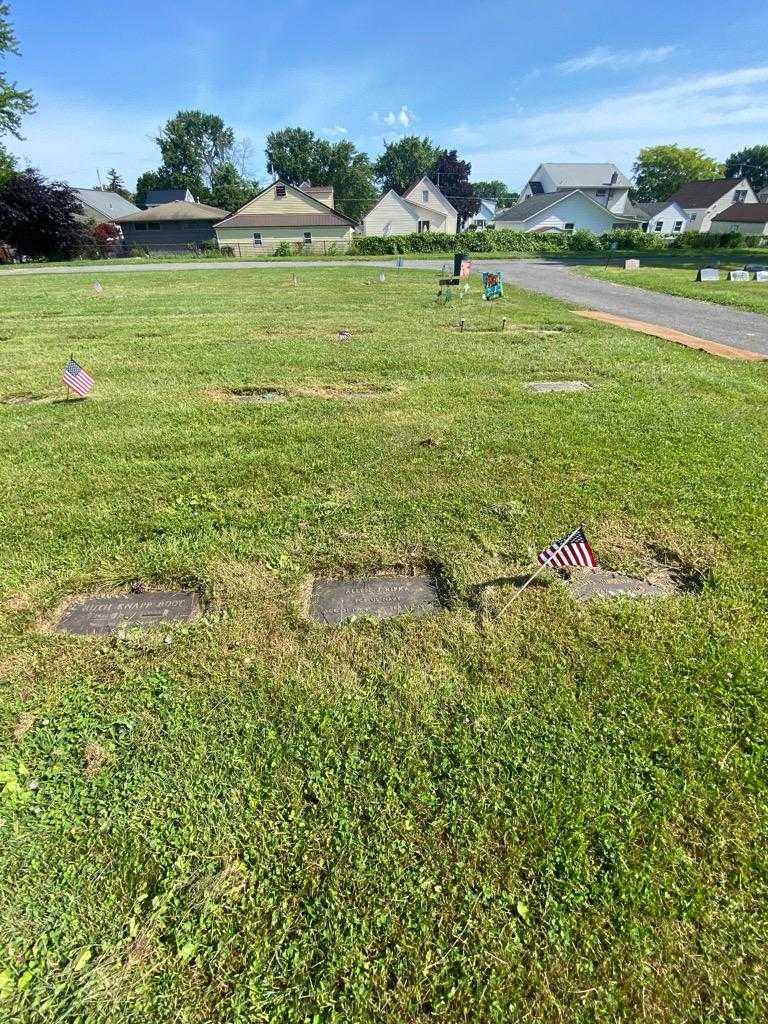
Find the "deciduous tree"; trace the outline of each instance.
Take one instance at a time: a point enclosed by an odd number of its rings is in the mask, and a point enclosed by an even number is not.
[[[445,150],[435,145],[429,137],[407,136],[394,142],[387,143],[383,152],[375,162],[373,166],[374,175],[384,193],[392,189],[401,194],[415,181],[426,175],[433,173],[438,162]]]
[[[493,199],[497,200],[497,209],[501,210],[513,205],[519,200],[519,193],[509,190],[507,186],[500,180],[493,180],[489,181],[478,181],[472,183],[475,196],[487,199]]]
[[[69,186],[61,182],[47,182],[37,170],[28,169],[22,172],[12,171],[0,185],[0,237],[24,255],[35,258],[71,258],[84,250],[92,240],[84,226],[75,217],[83,212],[81,201]]]
[[[746,148],[739,152],[730,155],[725,162],[725,173],[730,177],[738,178],[747,177],[754,190],[759,191],[768,185],[768,145],[761,144]]]
[[[715,178],[723,176],[723,166],[698,148],[687,148],[672,144],[666,144],[646,148],[641,150],[633,166],[636,196],[640,201],[651,202],[665,201],[687,181]]]
[[[441,191],[457,211],[459,222],[458,226],[460,231],[468,219],[478,212],[480,205],[480,200],[474,193],[469,177],[471,170],[471,163],[458,159],[457,150],[442,153],[430,176]]]
[[[20,139],[21,120],[23,115],[31,112],[36,108],[30,90],[19,90],[15,82],[10,82],[4,74],[0,72],[0,135],[10,134]],[[19,54],[18,43],[8,18],[10,11],[9,5],[0,0],[0,58],[5,54]]]

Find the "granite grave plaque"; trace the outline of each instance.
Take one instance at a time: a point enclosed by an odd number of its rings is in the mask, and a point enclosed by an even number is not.
[[[739,282],[750,281],[750,276],[748,272],[744,270],[733,270],[729,272],[728,279],[730,281]]]
[[[756,270],[755,273],[755,281],[761,283],[768,283],[768,270]]]
[[[698,272],[696,281],[703,282],[720,281],[720,271],[716,268],[701,268]]]
[[[231,393],[231,398],[236,401],[248,403],[269,403],[284,402],[288,400],[288,396],[285,393],[271,389],[245,389]]]
[[[97,596],[78,599],[62,614],[56,625],[56,631],[76,635],[105,635],[115,632],[123,627],[151,627],[176,622],[188,622],[197,617],[201,610],[199,595],[195,592],[184,591],[158,592],[112,596]]]
[[[568,583],[568,587],[573,595],[581,602],[595,598],[630,597],[661,597],[673,595],[677,591],[671,581],[655,583],[608,570],[596,569],[582,572],[576,571]]]
[[[530,382],[526,384],[528,390],[535,393],[560,392],[579,392],[592,389],[590,384],[577,380],[575,381],[544,381]]]
[[[336,581],[320,580],[314,582],[310,607],[312,618],[327,624],[339,624],[355,616],[366,616],[382,619],[406,613],[423,616],[437,613],[441,606],[437,590],[433,580],[427,576],[401,577],[367,577]]]

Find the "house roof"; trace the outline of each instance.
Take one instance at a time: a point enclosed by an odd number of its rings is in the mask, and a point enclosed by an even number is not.
[[[768,222],[768,203],[737,203],[716,215],[712,221],[764,224]]]
[[[180,189],[173,189],[151,190],[147,191],[145,201],[147,204],[160,205],[175,201],[189,201],[193,198],[191,192],[185,188]]]
[[[672,206],[677,206],[683,213],[683,209],[677,201],[668,200],[663,202],[649,203],[635,203],[634,208],[640,216],[644,214],[651,218],[657,216],[658,214]]]
[[[670,196],[668,202],[674,201],[684,208],[707,208],[736,186],[744,178],[720,178],[691,181],[687,182],[677,191]]]
[[[599,188],[607,186],[619,188],[631,188],[631,182],[614,163],[545,163],[539,166],[547,172],[559,189],[584,187]],[[617,176],[615,182],[610,181],[615,173]]]
[[[316,196],[279,178],[267,185],[240,210],[243,210],[261,196],[278,185],[282,185],[302,195],[307,196],[322,207],[324,211],[305,214],[280,214],[276,213],[252,214],[237,211],[233,214],[224,213],[224,218],[214,227],[248,227],[259,226],[263,227],[312,226],[355,226],[355,222],[326,204]],[[332,218],[318,221],[316,217]],[[255,223],[254,218],[259,218],[259,223]]]
[[[115,192],[92,189],[85,189],[75,188],[74,190],[81,202],[111,220],[115,220],[117,217],[139,212],[139,207]]]
[[[118,218],[119,223],[186,221],[193,220],[208,221],[217,221],[229,215],[227,211],[204,204],[184,201],[176,201],[157,206],[126,216]]]
[[[598,203],[589,195],[577,189],[564,189],[552,193],[536,194],[497,214],[494,221],[508,221],[514,223],[526,221],[537,214],[557,204],[569,196],[578,194],[600,209],[615,221],[625,220],[631,222],[643,219],[643,215],[635,212],[627,214],[617,214]]]

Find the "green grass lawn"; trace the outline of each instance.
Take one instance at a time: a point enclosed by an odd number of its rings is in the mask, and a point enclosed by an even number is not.
[[[741,283],[726,281],[727,273],[724,268],[721,273],[723,280],[716,282],[696,282],[697,269],[658,268],[641,267],[638,271],[627,272],[623,268],[590,266],[576,268],[579,273],[602,280],[648,289],[654,291],[717,303],[768,315],[768,283],[758,283],[753,280]],[[729,265],[728,269],[743,269],[743,262]],[[764,262],[768,265],[768,254]]]
[[[0,406],[0,935],[0,1021],[112,1024],[262,1022],[755,1022],[765,1020],[768,873],[766,797],[768,366],[734,363],[573,317],[564,305],[512,289],[491,309],[474,292],[461,304],[435,305],[435,274],[348,269],[287,271],[148,273],[110,277],[97,297],[88,275],[0,280],[3,394],[57,398],[62,364],[73,351],[98,381],[89,400]],[[644,575],[658,560],[679,569],[690,589],[664,601],[575,603],[554,573],[497,616],[540,549],[582,520],[604,566]],[[151,586],[198,586],[209,602],[206,616],[191,625],[98,638],[60,637],[47,625],[69,594],[124,588],[137,579]],[[311,578],[392,569],[435,572],[448,606],[438,616],[320,626],[305,617],[304,601]],[[302,396],[271,406],[216,400],[217,391],[250,385],[302,390]],[[523,381],[575,378],[594,384],[589,393],[532,395]],[[382,388],[375,399],[319,397],[323,389]],[[505,316],[508,332],[481,330]]]

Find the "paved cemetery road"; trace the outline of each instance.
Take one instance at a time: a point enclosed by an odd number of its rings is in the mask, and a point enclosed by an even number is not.
[[[474,271],[501,269],[507,282],[578,306],[646,322],[738,348],[768,355],[768,316],[739,310],[725,306],[592,279],[571,272],[568,264],[556,260],[475,260]],[[392,259],[377,261],[217,261],[137,264],[101,263],[90,266],[34,267],[0,269],[0,276],[59,274],[105,274],[125,272],[170,272],[184,270],[225,270],[289,268],[296,269],[315,267],[340,268],[354,266],[394,270]],[[445,264],[444,260],[406,259],[406,269],[440,270]]]

